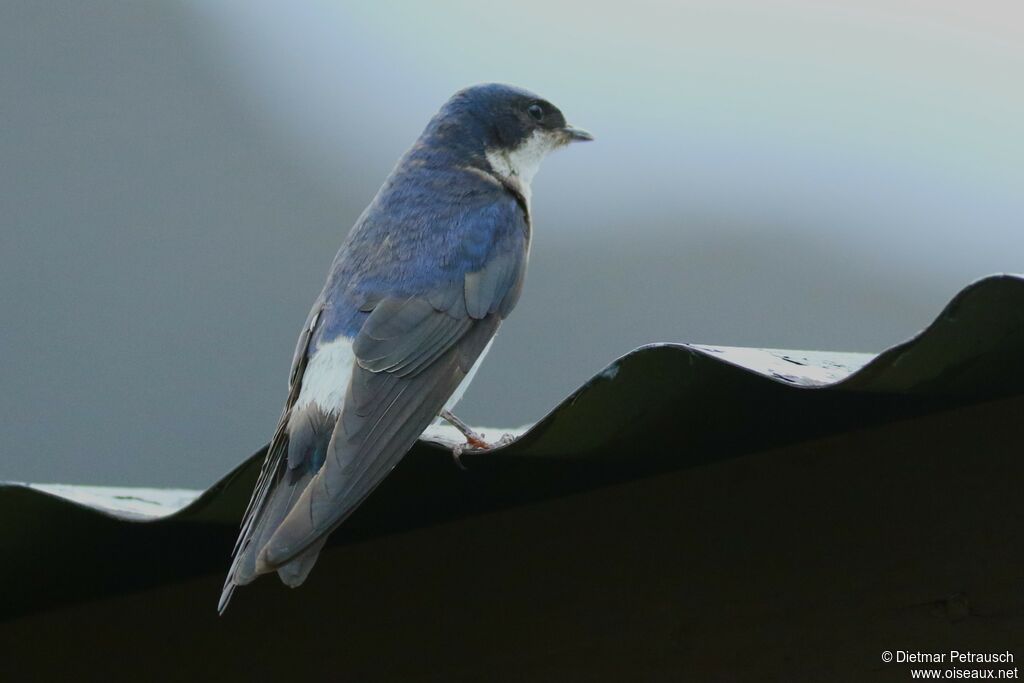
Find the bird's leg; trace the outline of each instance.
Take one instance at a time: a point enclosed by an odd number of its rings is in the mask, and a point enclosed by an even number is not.
[[[461,432],[466,439],[468,445],[473,448],[484,450],[490,449],[491,445],[486,442],[483,436],[477,433],[473,430],[463,421],[448,410],[442,410],[439,414],[440,417]]]
[[[468,448],[477,451],[485,451],[505,446],[513,442],[516,438],[510,434],[504,434],[495,444],[490,444],[484,439],[484,435],[478,433],[473,430],[463,421],[448,410],[442,410],[439,414],[440,418],[446,421],[462,433],[466,439],[466,444],[457,444],[452,447],[452,453],[454,461],[459,468],[465,470],[465,466],[461,463],[461,456]]]

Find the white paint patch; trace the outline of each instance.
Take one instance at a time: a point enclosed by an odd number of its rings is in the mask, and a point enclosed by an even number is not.
[[[352,340],[342,337],[318,348],[308,361],[302,380],[302,386],[293,413],[298,413],[300,409],[311,403],[315,403],[320,409],[329,414],[336,414],[340,412],[352,373],[355,359],[352,349]]]
[[[494,341],[494,337],[492,337],[483,350],[466,376],[456,389],[442,410],[452,411],[456,405],[461,399],[468,388],[486,355],[489,351]]]
[[[521,145],[512,151],[496,149],[486,151],[486,157],[493,172],[516,186],[529,203],[531,195],[531,182],[538,170],[541,162],[546,155],[561,145],[562,140],[558,134],[550,131],[535,130]]]
[[[34,489],[95,509],[126,519],[159,519],[178,512],[196,500],[203,492],[198,490],[184,489],[162,489],[156,488],[88,486],[57,484],[19,484],[3,482],[5,486],[22,486]]]
[[[689,347],[760,374],[804,386],[821,386],[841,381],[860,369],[874,358],[874,354],[782,350],[776,349],[763,349],[690,344]]]

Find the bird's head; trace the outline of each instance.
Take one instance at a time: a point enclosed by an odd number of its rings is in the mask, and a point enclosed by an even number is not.
[[[559,108],[538,95],[517,87],[501,84],[483,84],[469,87],[458,92],[443,106],[427,129],[427,134],[436,140],[455,146],[485,162],[491,172],[522,185],[527,189],[543,158],[550,152],[571,142],[593,140],[591,133],[569,125]]]

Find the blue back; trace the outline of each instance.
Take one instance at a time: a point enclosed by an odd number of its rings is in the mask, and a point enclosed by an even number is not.
[[[452,283],[461,282],[466,274],[481,269],[492,257],[513,252],[525,259],[529,238],[528,219],[516,198],[491,175],[484,153],[496,132],[488,116],[495,100],[524,96],[525,91],[501,85],[485,85],[460,91],[440,110],[411,149],[403,157],[351,231],[336,257],[318,303],[323,309],[320,327],[312,340],[313,348],[340,335],[353,338],[369,314],[359,309],[368,301],[388,296],[403,297],[425,295]]]

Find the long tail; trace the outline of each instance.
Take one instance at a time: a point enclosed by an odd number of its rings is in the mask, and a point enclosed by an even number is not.
[[[287,515],[322,463],[322,454],[326,449],[335,420],[314,406],[308,406],[297,414],[293,421],[284,415],[272,442],[242,523],[242,527],[233,552],[233,559],[224,584],[218,605],[218,613],[224,613],[236,587],[250,583],[262,572],[257,569],[256,557]],[[282,581],[292,587],[298,586],[307,578],[323,546],[322,541],[290,562],[276,569]]]

